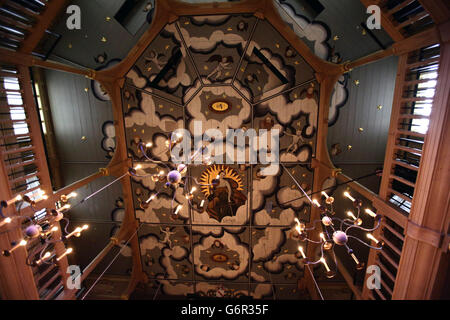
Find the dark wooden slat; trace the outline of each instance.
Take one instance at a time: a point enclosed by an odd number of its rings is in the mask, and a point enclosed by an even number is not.
[[[399,24],[400,25],[394,26],[398,29],[401,29],[405,27],[413,24],[416,22],[429,16],[430,15],[426,12],[421,12],[423,13],[418,14],[413,17],[410,18],[404,22]]]
[[[389,231],[402,241],[404,241],[404,236],[401,234],[388,224],[386,222],[382,221],[382,226],[389,230]]]

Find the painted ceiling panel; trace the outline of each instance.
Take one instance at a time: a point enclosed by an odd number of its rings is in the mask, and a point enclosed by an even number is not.
[[[253,16],[242,16],[218,15],[216,16],[207,16],[185,17],[180,18],[178,23],[180,31],[184,41],[191,52],[192,57],[201,76],[205,84],[216,83],[230,83],[237,70],[242,55],[257,19]]]
[[[191,142],[209,129],[217,129],[225,135],[227,129],[255,130],[256,134],[276,129],[280,131],[280,156],[290,172],[302,182],[305,189],[312,190],[314,172],[310,165],[315,152],[320,85],[315,79],[313,70],[268,23],[253,16],[232,15],[228,16],[184,17],[170,25],[153,41],[127,75],[127,82],[122,91],[124,118],[128,151],[135,165],[141,165],[132,179],[132,186],[136,216],[143,225],[139,232],[143,266],[151,281],[157,281],[165,298],[196,294],[202,296],[247,296],[271,298],[275,296],[297,296],[292,292],[303,275],[303,267],[296,253],[298,244],[294,234],[295,218],[308,220],[310,209],[291,179],[279,166],[252,164],[247,152],[245,160],[242,164],[189,164],[180,184],[167,186],[164,174],[178,167],[169,159],[173,150],[168,142],[174,129],[185,128],[191,133]],[[180,83],[176,89],[152,87],[151,78],[159,76],[152,70],[165,68],[154,61],[146,66],[145,58],[153,50],[158,54],[165,52],[167,44],[182,52],[178,66],[183,63],[195,67],[194,72],[182,74],[167,73],[166,83]],[[204,139],[194,147],[191,155],[203,145],[224,159],[235,160],[231,152],[246,151],[251,147],[248,139],[245,147],[229,147],[225,137],[215,139],[214,144],[225,148],[214,149],[212,143]],[[214,55],[225,57],[233,55],[232,63],[218,68],[219,62]],[[250,56],[243,54],[248,43],[252,47]],[[250,84],[246,70],[256,75]],[[181,86],[181,80],[186,74],[190,81]],[[252,34],[253,25],[264,36]],[[142,149],[138,147],[140,142],[153,145]],[[196,190],[191,197],[185,197],[194,186]],[[195,120],[203,125],[201,129],[194,128]],[[220,183],[215,185],[211,182],[218,177]],[[267,75],[258,77],[258,70]],[[265,149],[270,151],[273,146],[269,144]],[[190,139],[183,134],[180,139]],[[146,156],[154,160],[146,162]]]
[[[306,62],[270,24],[269,22],[259,20],[251,41],[246,51],[243,63],[241,66],[238,78],[242,86],[249,88],[255,101],[304,83],[314,79],[314,71]]]
[[[167,25],[157,37],[149,46],[138,60],[127,76],[127,82],[141,89],[145,89],[151,92],[159,93],[179,103],[180,102],[186,88],[191,86],[195,81],[197,77],[185,47],[181,45],[181,40],[175,23]]]
[[[125,121],[126,135],[129,142],[129,152],[134,160],[143,160],[144,158],[140,150],[138,150],[138,144],[140,139],[148,143],[152,142],[155,148],[151,149],[152,154],[150,156],[160,160],[167,161],[169,156],[166,149],[165,144],[171,132],[178,128],[184,128],[183,113],[183,108],[174,103],[126,85],[123,94],[123,108],[125,115]]]
[[[253,194],[252,209],[253,225],[264,226],[291,226],[294,222],[295,217],[307,221],[309,220],[310,206],[288,174],[283,171],[270,175],[262,173],[265,167],[257,165],[253,171],[254,173],[252,178],[253,184]],[[312,190],[313,178],[313,171],[305,165],[287,165],[288,170],[298,181],[302,181],[302,188],[308,192]]]

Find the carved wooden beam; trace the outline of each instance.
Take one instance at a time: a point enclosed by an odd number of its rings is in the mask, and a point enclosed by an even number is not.
[[[65,72],[81,75],[91,79],[93,79],[104,82],[112,81],[115,78],[113,77],[104,76],[97,71],[92,69],[84,69],[78,68],[57,62],[51,61],[48,60],[44,61],[29,54],[22,53],[2,48],[0,48],[0,61],[5,63],[28,67],[35,66]]]
[[[390,56],[396,55],[397,56],[434,44],[442,42],[440,35],[439,29],[436,27],[432,27],[420,33],[410,37],[406,38],[395,43],[389,48],[385,50],[381,50],[373,53],[361,58],[351,62],[347,62],[341,65],[343,70],[347,72],[357,67],[372,63]]]

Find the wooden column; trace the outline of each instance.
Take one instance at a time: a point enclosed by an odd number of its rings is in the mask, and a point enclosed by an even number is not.
[[[416,184],[415,194],[406,231],[406,235],[395,288],[394,287],[393,299],[425,299],[438,298],[448,269],[441,273],[442,267],[448,265],[448,239],[449,221],[450,159],[450,103],[449,95],[450,89],[450,43],[441,46],[441,56],[439,74],[429,127],[425,142],[424,149]]]
[[[318,119],[317,138],[316,162],[321,163],[328,163],[329,157],[327,147],[328,116],[329,112],[329,104],[334,86],[339,76],[340,75],[330,76],[326,76],[322,74],[317,74],[316,77],[320,83],[320,95]],[[324,182],[329,176],[330,171],[324,166],[319,165],[315,166],[313,186],[313,192],[321,191]],[[305,267],[304,274],[304,283],[300,286],[305,286],[313,300],[318,300],[320,297],[310,272]],[[314,206],[311,206],[310,222],[309,227],[314,220],[320,219],[320,210]],[[318,245],[313,243],[308,243],[306,254],[307,257],[314,257]],[[309,233],[309,237],[316,240],[319,239],[319,230],[314,230]]]

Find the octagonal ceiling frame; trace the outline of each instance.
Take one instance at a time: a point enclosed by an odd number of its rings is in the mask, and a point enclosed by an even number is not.
[[[320,191],[323,182],[329,177],[330,167],[325,164],[330,162],[326,146],[328,107],[335,82],[344,71],[342,66],[325,61],[316,56],[309,48],[282,19],[277,12],[272,0],[244,0],[238,3],[224,3],[192,4],[184,3],[174,0],[157,0],[155,16],[159,17],[144,34],[126,58],[112,68],[96,72],[95,76],[101,79],[113,79],[105,88],[110,93],[113,106],[117,140],[125,142],[125,134],[123,124],[122,100],[119,91],[124,87],[126,74],[167,24],[177,21],[180,16],[231,14],[254,14],[257,18],[262,20],[266,19],[271,25],[303,58],[315,72],[315,77],[321,86],[319,105],[317,149],[315,158],[310,165],[315,170],[313,188],[313,192]],[[126,214],[117,238],[122,240],[135,231],[139,224],[135,216],[130,178],[123,183],[124,197],[126,204]],[[129,297],[139,281],[148,281],[144,271],[143,273],[138,240],[136,236],[132,242],[133,264],[132,278],[124,298]],[[299,283],[299,287],[307,289],[313,299],[319,299],[319,294],[310,273],[304,273],[304,283]],[[126,143],[117,143],[121,150],[115,154],[111,163],[127,161]],[[310,222],[320,218],[320,211],[314,206],[311,211]],[[231,87],[236,91],[252,106],[256,103],[248,100],[234,85],[234,80],[229,84],[223,84]],[[297,88],[299,84],[270,97],[271,98]],[[307,250],[308,255],[312,255],[316,247],[310,244]],[[191,99],[197,95],[205,85],[202,83],[201,87],[194,93]],[[248,45],[253,35],[254,31],[247,41]],[[241,64],[245,54],[245,50],[239,63]],[[189,101],[182,104],[185,107]],[[324,166],[328,170],[322,170]]]

